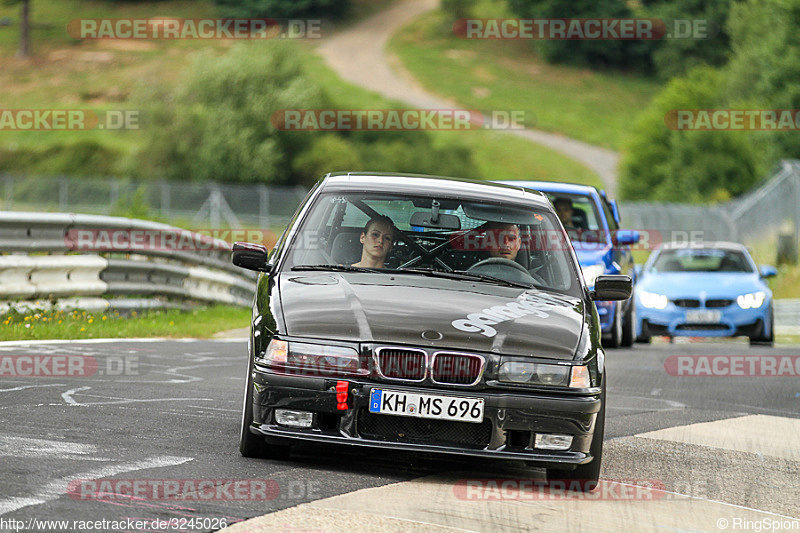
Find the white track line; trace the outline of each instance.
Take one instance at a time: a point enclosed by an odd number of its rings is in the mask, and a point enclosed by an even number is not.
[[[0,515],[34,505],[46,503],[66,495],[69,483],[77,479],[94,479],[110,477],[121,473],[154,468],[159,468],[180,465],[193,459],[189,457],[160,456],[145,459],[141,461],[103,467],[56,479],[47,484],[39,493],[26,497],[13,497],[0,500]]]

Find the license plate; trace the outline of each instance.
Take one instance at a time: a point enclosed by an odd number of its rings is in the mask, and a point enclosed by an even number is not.
[[[371,413],[385,414],[414,417],[479,423],[483,421],[484,405],[484,400],[479,398],[470,398],[421,394],[379,389],[371,389],[369,409]]]
[[[689,323],[718,323],[721,319],[721,311],[713,310],[692,310],[686,312],[686,321]]]

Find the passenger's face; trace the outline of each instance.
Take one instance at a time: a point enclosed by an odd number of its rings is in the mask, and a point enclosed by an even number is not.
[[[569,204],[563,203],[559,203],[554,206],[558,217],[564,226],[571,226],[572,224],[573,208]]]
[[[520,229],[515,225],[510,225],[498,229],[490,230],[495,234],[496,246],[490,250],[491,257],[499,257],[511,260],[515,260],[521,246]]]
[[[393,230],[389,225],[382,223],[376,223],[371,225],[366,233],[362,232],[360,240],[366,253],[370,256],[377,259],[384,259],[391,249],[393,244]]]

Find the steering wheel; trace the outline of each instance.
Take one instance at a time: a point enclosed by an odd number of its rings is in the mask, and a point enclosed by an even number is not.
[[[492,275],[493,266],[498,267],[505,267],[514,269],[517,278],[509,281],[521,281],[526,283],[533,282],[541,285],[545,284],[543,279],[538,276],[533,275],[519,263],[509,259],[497,257],[493,257],[478,262],[467,269],[467,273],[475,271],[478,273],[482,272],[489,275]]]

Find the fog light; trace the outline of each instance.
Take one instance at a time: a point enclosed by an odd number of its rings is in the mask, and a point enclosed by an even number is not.
[[[550,450],[568,450],[571,446],[573,437],[569,435],[549,434],[537,434],[535,436],[535,448]]]
[[[277,423],[281,425],[293,427],[308,428],[312,426],[313,418],[313,413],[305,411],[296,411],[280,409],[275,409],[275,418]]]

